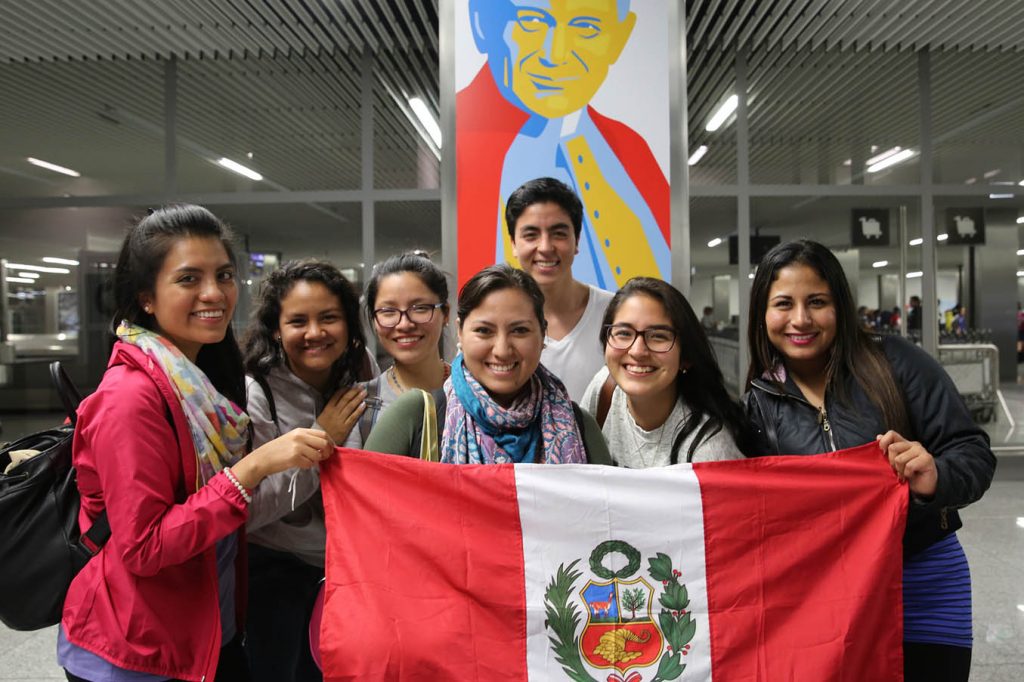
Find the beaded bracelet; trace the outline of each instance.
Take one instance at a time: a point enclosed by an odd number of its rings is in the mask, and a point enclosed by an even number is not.
[[[228,479],[238,490],[247,504],[252,503],[252,496],[238,480],[230,468],[224,468],[223,471]]]

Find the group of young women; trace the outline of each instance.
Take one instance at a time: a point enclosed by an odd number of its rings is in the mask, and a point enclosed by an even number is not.
[[[957,509],[981,497],[996,466],[987,438],[973,423],[949,378],[929,356],[899,338],[875,339],[860,329],[849,287],[833,254],[808,240],[780,245],[759,265],[751,293],[749,390],[743,404],[730,399],[705,332],[683,294],[661,280],[636,277],[615,294],[605,313],[600,338],[606,362],[577,406],[561,382],[540,363],[545,327],[542,293],[530,275],[502,264],[475,274],[458,293],[457,353],[449,366],[440,343],[450,315],[446,277],[430,260],[410,253],[377,265],[365,293],[365,318],[392,364],[382,374],[366,349],[358,294],[336,268],[322,261],[291,262],[268,277],[243,344],[237,344],[230,322],[238,295],[230,232],[201,206],[172,206],[152,211],[127,234],[116,269],[116,342],[103,382],[81,406],[73,456],[82,494],[82,526],[106,508],[112,532],[109,542],[71,583],[58,640],[58,660],[71,680],[134,682],[162,680],[319,680],[306,635],[310,611],[323,571],[325,533],[317,464],[343,445],[458,464],[512,462],[614,464],[631,468],[784,453],[808,454],[850,447],[876,439],[898,476],[907,481],[912,500],[905,541],[905,656],[908,680],[967,680],[971,647],[970,583],[966,560],[956,537]]]

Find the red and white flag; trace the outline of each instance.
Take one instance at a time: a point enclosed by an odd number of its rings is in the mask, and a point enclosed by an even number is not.
[[[344,449],[323,468],[322,483],[328,530],[325,603],[321,631],[321,652],[326,682],[349,680],[651,682],[704,680],[753,682],[902,680],[902,540],[908,496],[874,443],[827,455],[772,457],[637,470],[583,465],[446,465]]]

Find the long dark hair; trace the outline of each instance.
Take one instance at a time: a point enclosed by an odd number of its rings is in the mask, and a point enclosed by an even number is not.
[[[826,365],[826,390],[832,392],[840,401],[849,402],[844,379],[852,377],[881,412],[887,427],[903,433],[908,433],[909,422],[905,403],[880,344],[861,326],[851,290],[841,265],[833,253],[820,243],[809,240],[798,240],[777,245],[766,254],[759,265],[752,284],[748,325],[748,339],[751,356],[747,380],[748,388],[751,381],[768,374],[775,385],[774,371],[784,360],[769,340],[765,322],[771,286],[781,269],[795,264],[804,265],[814,270],[829,287],[836,315],[836,334]]]
[[[165,206],[151,211],[129,230],[123,242],[115,270],[114,283],[115,309],[111,324],[111,332],[116,336],[117,325],[123,320],[157,332],[156,318],[143,310],[140,295],[153,293],[157,274],[173,244],[179,240],[189,238],[217,239],[222,244],[232,264],[237,265],[232,243],[233,235],[228,227],[206,208],[197,205],[184,204]],[[230,322],[224,338],[217,343],[205,344],[201,347],[195,364],[205,373],[219,392],[240,406],[245,406],[244,373],[240,351]]]
[[[725,427],[741,451],[748,452],[749,434],[747,423],[741,406],[728,395],[723,376],[705,331],[685,296],[675,288],[662,280],[646,277],[633,277],[617,292],[606,309],[599,337],[603,347],[607,342],[609,325],[613,323],[618,309],[630,297],[639,295],[648,296],[661,304],[670,320],[677,337],[676,344],[680,354],[680,364],[689,367],[685,373],[680,372],[676,379],[677,394],[684,400],[690,412],[678,437],[682,441],[701,426],[702,421],[707,417],[709,426],[703,430],[703,442]],[[694,441],[691,449],[701,444]]]
[[[285,355],[274,335],[280,327],[281,303],[298,281],[320,283],[338,299],[343,312],[347,329],[348,345],[344,353],[333,363],[325,395],[332,395],[339,387],[350,385],[358,381],[365,358],[366,341],[360,322],[358,296],[350,283],[335,266],[322,260],[308,259],[288,262],[270,274],[261,286],[258,302],[244,340],[245,371],[256,377],[265,378],[271,370],[285,363]]]

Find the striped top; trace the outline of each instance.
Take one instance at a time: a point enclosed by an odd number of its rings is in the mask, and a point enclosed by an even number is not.
[[[905,561],[903,573],[904,623],[904,642],[950,645],[970,648],[972,644],[972,612],[970,572],[966,556],[955,533],[942,539]]]

